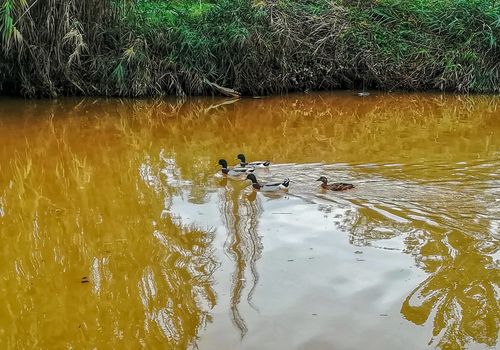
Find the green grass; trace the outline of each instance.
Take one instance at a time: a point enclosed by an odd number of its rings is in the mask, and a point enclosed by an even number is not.
[[[168,27],[173,28],[179,25],[185,21],[193,22],[196,21],[203,21],[204,16],[214,7],[214,4],[200,1],[168,1],[154,0],[156,1],[139,0],[136,5],[135,10],[131,15],[138,17],[140,21],[140,25],[137,29],[145,28],[147,30]]]

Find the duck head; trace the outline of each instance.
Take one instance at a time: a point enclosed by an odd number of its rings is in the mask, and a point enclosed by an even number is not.
[[[245,160],[245,156],[242,154],[238,154],[237,159],[238,159],[243,163],[247,162]]]
[[[258,183],[255,175],[253,174],[248,174],[246,178],[247,180],[251,180],[252,182],[252,183],[256,184]]]
[[[320,181],[324,184],[327,184],[328,181],[326,177],[325,176],[321,176],[320,178],[315,181]]]
[[[222,168],[227,168],[227,161],[223,159],[220,159],[218,162],[219,166],[220,164]]]

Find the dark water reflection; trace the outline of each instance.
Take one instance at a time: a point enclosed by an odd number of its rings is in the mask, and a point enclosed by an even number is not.
[[[242,300],[242,294],[247,284],[246,273],[248,268],[250,274],[249,289],[246,299],[250,305],[256,308],[252,304],[252,297],[259,280],[259,276],[256,264],[262,253],[263,246],[257,231],[258,221],[262,208],[257,201],[255,192],[246,193],[227,185],[222,190],[219,204],[222,220],[226,228],[228,236],[224,246],[224,251],[229,255],[235,266],[235,270],[232,275],[231,296],[231,308],[232,320],[241,333],[242,338],[248,330],[244,319],[239,310],[239,305]]]
[[[299,95],[252,100],[195,99],[186,101],[94,100],[29,101],[0,99],[0,215],[1,271],[0,342],[6,348],[112,347],[221,348],[419,348],[493,348],[498,345],[500,322],[500,244],[500,114],[497,97],[420,94],[389,94],[358,98],[348,93]],[[223,157],[236,164],[235,155],[242,152],[252,159],[270,159],[275,164],[270,171],[257,174],[263,180],[292,178],[290,193],[272,197],[250,191],[247,183],[218,176],[216,160]],[[344,193],[331,193],[319,190],[314,180],[321,174],[333,180],[352,182],[357,189]]]

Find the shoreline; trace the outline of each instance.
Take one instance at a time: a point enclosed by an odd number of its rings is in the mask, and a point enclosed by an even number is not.
[[[274,1],[227,0],[205,1],[182,0],[170,2],[155,0],[89,0],[84,7],[73,0],[63,0],[57,9],[34,6],[27,11],[20,0],[8,0],[0,24],[5,29],[0,38],[0,93],[28,97],[85,96],[140,97],[224,95],[263,96],[299,92],[350,89],[386,91],[468,93],[500,93],[500,5],[477,1],[466,2],[458,0],[383,1],[369,0],[361,2],[348,0]]]

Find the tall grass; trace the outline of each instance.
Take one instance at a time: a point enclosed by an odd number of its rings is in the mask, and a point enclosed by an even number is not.
[[[426,90],[431,89],[465,92],[498,92],[500,84],[499,48],[500,30],[500,2],[474,0],[307,0],[258,1],[244,0],[183,0],[173,1],[151,0],[94,0],[79,2],[72,0],[3,0],[0,19],[2,50],[0,56],[0,91],[25,94],[29,96],[71,94],[137,96],[169,94],[181,95],[194,94],[227,93],[220,86],[234,89],[244,94],[252,95],[321,89],[370,87],[388,90]]]
[[[1,91],[19,93],[30,96],[37,95],[56,96],[60,94],[91,93],[103,93],[97,85],[108,60],[115,60],[116,54],[109,51],[114,47],[120,47],[120,38],[118,34],[121,28],[117,19],[125,13],[125,0],[91,0],[87,1],[65,0],[3,0],[0,12],[1,46],[0,63],[2,67],[0,75]]]

